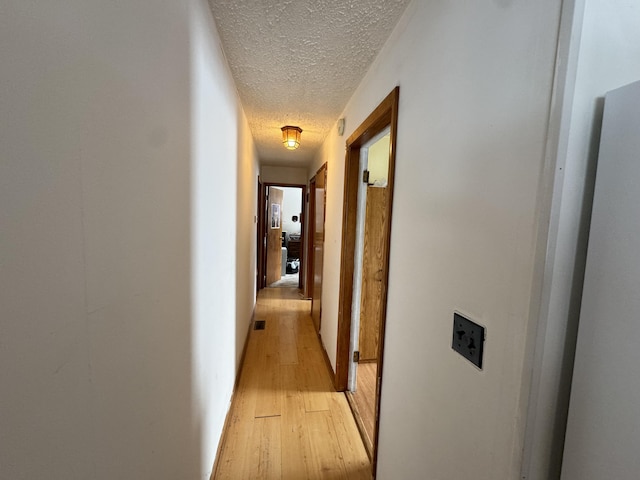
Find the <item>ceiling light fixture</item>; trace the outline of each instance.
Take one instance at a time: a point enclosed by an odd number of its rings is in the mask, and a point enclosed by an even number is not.
[[[300,136],[302,132],[302,129],[296,126],[285,126],[281,128],[282,132],[283,145],[290,150],[294,150],[298,148],[300,144]]]

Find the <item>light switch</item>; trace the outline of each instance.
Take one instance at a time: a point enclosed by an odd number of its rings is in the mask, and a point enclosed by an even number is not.
[[[482,369],[483,355],[483,349],[485,337],[485,328],[463,316],[454,312],[453,325],[453,331],[452,348],[457,352],[479,368]]]

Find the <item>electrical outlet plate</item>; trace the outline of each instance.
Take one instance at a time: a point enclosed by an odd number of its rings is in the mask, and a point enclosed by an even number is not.
[[[482,370],[483,356],[483,350],[485,335],[485,328],[472,321],[458,313],[454,312],[453,325],[453,331],[452,348],[461,355]]]

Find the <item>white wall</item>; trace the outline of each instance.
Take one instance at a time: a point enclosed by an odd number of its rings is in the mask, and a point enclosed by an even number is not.
[[[298,216],[299,220],[302,212],[302,188],[286,187],[276,187],[283,191],[282,216],[282,230],[288,233],[301,233],[301,225],[300,221],[296,222],[292,222],[292,216]]]
[[[307,173],[307,168],[295,167],[271,166],[263,165],[260,169],[261,181],[268,183],[293,184],[306,185],[308,180]]]
[[[325,228],[323,270],[322,312],[321,333],[322,341],[335,373],[337,338],[338,294],[340,274],[340,261],[342,206],[344,183],[344,139],[351,135],[345,132],[345,137],[340,137],[331,132],[320,148],[313,165],[309,170],[309,178],[311,179],[323,164],[327,163],[325,194],[326,203],[325,208]],[[341,157],[337,154],[342,148]]]
[[[240,368],[241,355],[255,307],[257,274],[257,222],[258,218],[257,199],[258,158],[246,117],[237,102],[238,138],[237,223],[236,228],[236,287],[235,291],[236,299],[236,369]]]
[[[548,255],[549,270],[545,282],[545,296],[542,309],[539,357],[540,384],[532,403],[534,418],[531,445],[531,458],[524,474],[528,479],[543,480],[559,478],[575,347],[575,341],[579,316],[591,211],[591,206],[602,117],[603,97],[606,92],[640,78],[640,9],[634,1],[578,0],[570,42],[568,65],[571,72],[567,79],[568,95],[560,127],[556,182],[554,193]]]
[[[368,147],[367,156],[367,169],[369,172],[369,183],[379,186],[386,186],[388,181],[389,154],[390,146],[390,133],[388,133]]]
[[[203,478],[208,478],[215,456],[255,302],[256,262],[256,228],[254,219],[257,212],[257,157],[247,122],[235,93],[235,87],[223,55],[209,6],[205,0],[197,0],[192,3],[191,18],[192,61],[191,65],[192,153],[191,229],[192,301],[192,374],[197,380],[194,385],[196,408],[195,424],[200,429],[201,469]]]
[[[528,390],[528,364],[531,326],[530,309],[538,265],[537,222],[547,214],[540,209],[539,191],[548,178],[542,178],[561,2],[548,0],[540,2],[485,1],[477,2],[413,2],[345,110],[349,136],[395,85],[400,85],[399,128],[391,246],[391,257],[378,466],[378,478],[472,478],[489,480],[518,478]],[[330,133],[310,171],[327,161],[329,165],[324,275],[322,337],[334,366],[344,163],[344,139]],[[487,327],[484,370],[480,372],[451,350],[453,310],[462,310]]]
[[[71,0],[63,3],[13,2],[0,6],[0,218],[0,405],[0,477],[15,479],[53,478],[140,479],[208,478],[233,384],[240,342],[235,332],[245,332],[250,318],[236,307],[235,282],[253,283],[256,269],[235,263],[236,232],[255,232],[245,206],[234,207],[240,179],[255,182],[256,169],[250,138],[237,130],[246,128],[205,2],[152,2],[145,0],[113,3]]]

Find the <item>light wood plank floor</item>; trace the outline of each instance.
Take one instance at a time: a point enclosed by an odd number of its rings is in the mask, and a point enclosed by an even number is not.
[[[310,302],[299,298],[298,289],[268,288],[259,292],[255,320],[266,320],[266,330],[252,330],[249,337],[245,359],[229,415],[227,428],[223,437],[214,479],[324,479],[371,479],[371,466],[359,433],[344,394],[335,392],[310,315]]]

